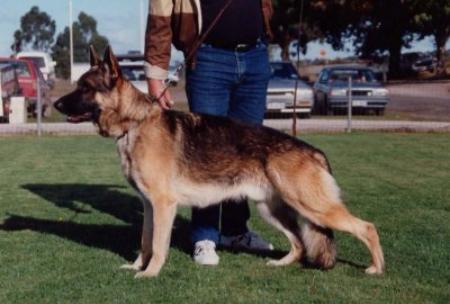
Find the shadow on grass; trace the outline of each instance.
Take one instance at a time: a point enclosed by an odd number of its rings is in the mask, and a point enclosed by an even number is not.
[[[142,204],[138,197],[118,191],[125,187],[114,185],[57,184],[26,184],[21,187],[38,195],[47,201],[59,207],[71,210],[75,214],[68,220],[57,220],[45,219],[9,214],[7,219],[0,226],[0,230],[11,231],[29,230],[52,234],[86,246],[108,250],[121,256],[128,260],[132,260],[136,257],[140,242],[142,219]],[[175,220],[172,235],[171,246],[186,253],[191,254],[190,231],[190,221],[178,215]],[[106,213],[126,223],[122,225],[106,224],[86,224],[78,223],[73,220],[79,213],[91,213],[87,205],[101,212]]]
[[[75,213],[70,220],[57,220],[43,219],[9,214],[7,219],[0,226],[0,230],[9,231],[31,230],[36,232],[53,234],[89,247],[94,247],[110,251],[130,261],[136,257],[140,242],[142,219],[142,202],[135,196],[119,191],[126,187],[106,184],[98,185],[74,184],[26,184],[21,187],[28,190],[60,208],[65,208]],[[192,251],[192,246],[190,240],[190,222],[184,217],[177,215],[172,232],[171,247],[175,248],[190,255]],[[84,224],[78,223],[73,220],[78,214],[86,214],[91,212],[87,206],[99,211],[110,215],[126,223],[122,225],[106,224]],[[280,259],[288,252],[277,250],[272,251],[245,251],[249,253],[264,258]],[[364,266],[338,258],[338,262],[358,268],[364,268]],[[302,263],[305,268],[316,268],[304,261]],[[242,251],[226,250],[233,253],[242,253]]]
[[[58,207],[67,209],[75,213],[69,220],[59,220],[41,219],[32,217],[9,214],[7,219],[0,226],[0,230],[9,231],[31,230],[36,232],[53,234],[86,246],[108,250],[119,255],[128,260],[132,260],[136,257],[140,242],[142,219],[142,202],[135,196],[119,191],[124,186],[101,184],[103,185],[69,184],[26,184],[21,187],[39,196]],[[192,251],[192,246],[190,240],[190,222],[182,216],[177,215],[172,232],[171,246],[190,255]],[[106,224],[86,224],[78,223],[73,220],[78,214],[86,214],[91,212],[88,206],[100,212],[108,214],[126,223],[122,225]],[[281,258],[287,252],[274,250],[276,251],[252,251],[246,252],[260,257]]]

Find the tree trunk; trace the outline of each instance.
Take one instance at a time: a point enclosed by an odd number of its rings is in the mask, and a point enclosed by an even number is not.
[[[445,75],[446,73],[446,44],[449,38],[449,33],[445,33],[441,32],[443,33],[436,33],[435,36],[436,49],[437,63],[437,75]]]
[[[401,44],[401,39],[400,41],[399,39],[400,43],[394,44],[396,45],[392,44],[389,49],[389,76],[390,78],[395,77],[393,78],[400,76],[400,69],[401,49],[402,45]]]

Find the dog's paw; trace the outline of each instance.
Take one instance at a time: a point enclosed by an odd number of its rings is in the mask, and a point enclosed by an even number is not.
[[[383,273],[384,272],[380,269],[376,269],[378,268],[373,265],[365,269],[365,273],[371,275],[379,275]]]
[[[276,267],[288,265],[282,260],[278,260],[273,259],[269,260],[266,264],[268,266],[274,266]]]
[[[158,276],[158,272],[144,271],[138,271],[134,277],[135,279],[150,278]]]
[[[120,266],[120,269],[127,270],[137,271],[141,270],[141,266],[134,264],[124,264]]]

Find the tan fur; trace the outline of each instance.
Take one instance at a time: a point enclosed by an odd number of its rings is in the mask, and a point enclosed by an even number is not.
[[[169,248],[171,229],[178,206],[208,206],[232,198],[247,197],[256,201],[258,209],[265,220],[286,235],[291,245],[289,253],[278,261],[269,261],[270,265],[280,266],[299,261],[305,255],[312,263],[324,268],[332,268],[336,261],[336,250],[329,228],[350,233],[363,242],[371,252],[372,262],[365,272],[381,274],[384,269],[384,259],[375,225],[352,216],[342,203],[338,186],[331,174],[327,160],[320,151],[268,129],[259,129],[242,126],[244,134],[246,142],[239,141],[234,134],[211,134],[216,137],[212,143],[203,138],[199,141],[196,126],[203,127],[201,135],[208,134],[208,127],[233,129],[237,125],[230,125],[228,121],[221,121],[222,125],[196,114],[168,114],[150,103],[148,97],[140,93],[129,83],[120,77],[114,56],[107,51],[107,71],[113,71],[110,81],[116,80],[113,89],[94,93],[95,101],[101,111],[95,121],[102,135],[116,138],[123,173],[132,186],[139,192],[144,204],[144,217],[141,243],[142,251],[134,263],[123,268],[138,270],[137,277],[157,276],[165,262]],[[74,102],[66,95],[58,103]],[[304,222],[300,227],[298,219],[300,215]],[[255,138],[256,134],[261,135],[264,139]],[[242,145],[254,146],[248,150]],[[90,62],[99,62],[95,57]],[[194,146],[199,142],[205,145]]]

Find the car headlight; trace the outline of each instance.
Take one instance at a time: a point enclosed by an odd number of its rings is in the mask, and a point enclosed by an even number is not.
[[[332,89],[330,93],[331,96],[346,96],[347,94],[347,89]]]
[[[310,89],[298,89],[297,94],[297,99],[302,100],[311,100],[313,97],[313,91]]]
[[[388,90],[384,88],[380,88],[378,89],[374,89],[373,91],[373,95],[376,96],[387,96],[388,94]]]

